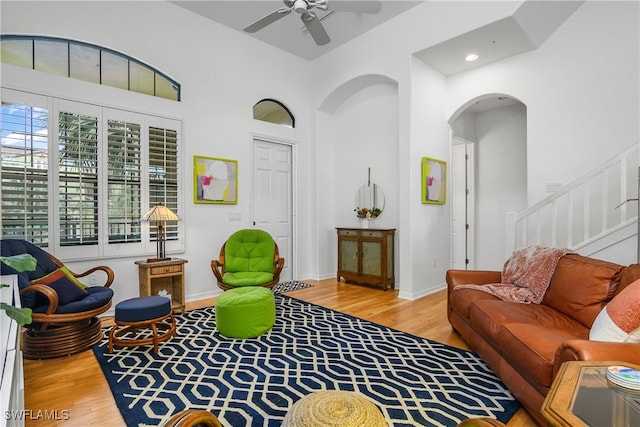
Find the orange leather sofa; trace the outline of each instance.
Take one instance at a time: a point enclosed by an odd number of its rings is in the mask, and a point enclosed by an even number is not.
[[[478,355],[482,357],[532,416],[541,426],[546,424],[539,411],[561,364],[566,361],[579,360],[611,360],[640,363],[640,343],[622,343],[589,341],[590,329],[596,317],[605,305],[624,288],[640,277],[640,265],[636,264],[628,267],[575,254],[567,254],[562,257],[557,265],[543,300],[540,304],[526,304],[503,301],[488,293],[475,289],[456,289],[458,285],[501,283],[501,271],[448,270],[446,277],[448,288],[448,320],[452,326]]]

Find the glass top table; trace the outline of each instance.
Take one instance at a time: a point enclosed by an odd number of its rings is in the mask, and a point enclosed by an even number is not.
[[[640,366],[624,362],[614,361],[581,361],[579,362],[567,362],[562,365],[554,382],[542,405],[541,412],[550,425],[559,426],[614,426],[618,427],[633,426],[640,426],[640,391],[630,389],[615,385],[607,380],[606,375],[607,366],[622,365],[640,370]]]

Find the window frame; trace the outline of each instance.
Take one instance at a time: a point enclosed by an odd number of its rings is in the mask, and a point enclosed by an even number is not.
[[[3,102],[31,105],[48,109],[48,162],[49,166],[48,183],[49,187],[48,228],[47,250],[56,256],[68,260],[92,260],[104,257],[115,258],[156,254],[156,244],[153,231],[154,224],[144,221],[140,223],[141,242],[110,243],[108,232],[108,210],[107,129],[109,120],[140,121],[142,137],[141,149],[142,159],[140,217],[149,209],[149,142],[148,137],[149,127],[159,127],[176,131],[177,141],[177,196],[178,215],[184,218],[184,187],[183,168],[184,162],[183,123],[181,119],[98,105],[92,103],[61,98],[54,95],[39,94],[1,87]],[[58,120],[60,111],[87,114],[95,114],[98,120],[98,245],[84,245],[62,246],[60,240],[60,214],[59,187],[60,179],[58,167],[59,128]],[[185,251],[185,238],[183,222],[177,222],[177,238],[166,242],[166,253],[180,253]]]
[[[62,76],[76,80],[91,82],[96,84],[109,86],[173,101],[181,102],[181,84],[165,73],[139,59],[113,49],[87,42],[58,37],[34,35],[10,34],[0,34],[0,42],[24,41],[30,43],[31,47],[30,64],[12,64],[19,67],[27,68],[41,72]],[[75,70],[73,60],[75,52],[72,47],[95,49],[98,53],[99,63],[97,64],[98,70],[97,76],[98,82],[81,78]],[[122,81],[127,85],[110,82],[105,75],[107,71],[104,55],[126,62],[126,70],[127,76]],[[59,44],[65,52],[65,58],[53,56],[49,58],[53,65],[60,63],[65,69],[56,70],[46,64],[39,64],[41,54],[46,57],[47,53],[53,53],[54,49],[45,49],[41,52],[37,51],[41,42],[44,48],[48,42],[51,46]],[[139,73],[152,73],[152,89],[147,89],[137,87]],[[175,92],[175,98],[162,95],[163,87],[172,87]],[[91,64],[75,64],[86,66]],[[138,69],[138,75],[134,70]]]
[[[252,106],[253,119],[277,125],[291,128],[295,128],[295,117],[287,106],[279,100],[271,98],[263,98]],[[269,116],[274,113],[282,114],[288,118],[289,123],[271,120]],[[265,104],[270,104],[271,106],[269,114],[264,115],[263,111],[260,116],[258,109]]]

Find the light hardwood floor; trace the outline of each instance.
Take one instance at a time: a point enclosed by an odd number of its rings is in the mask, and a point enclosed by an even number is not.
[[[53,360],[25,360],[25,407],[35,415],[44,410],[64,418],[68,413],[68,420],[26,419],[26,427],[67,426],[87,426],[91,425],[117,427],[125,425],[93,352],[89,351]],[[446,317],[446,290],[412,301],[397,298],[397,291],[385,291],[368,287],[352,285],[331,279],[319,281],[308,280],[315,286],[286,293],[294,297],[419,336],[468,350],[467,344],[451,329]],[[520,409],[507,425],[511,427],[536,426],[524,410]],[[187,310],[214,304],[215,298],[187,303]],[[105,325],[111,325],[110,319],[103,319]]]

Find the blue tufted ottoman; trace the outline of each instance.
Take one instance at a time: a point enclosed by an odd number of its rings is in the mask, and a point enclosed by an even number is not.
[[[115,323],[109,334],[109,352],[113,352],[113,346],[135,346],[153,344],[154,352],[158,354],[158,343],[166,341],[176,334],[176,322],[172,311],[170,299],[162,296],[146,296],[129,299],[118,303],[115,308]],[[151,328],[152,336],[145,336],[138,338],[137,330]],[[124,338],[125,333],[133,333],[133,338]]]
[[[215,304],[216,327],[221,334],[227,337],[238,338],[254,338],[268,331],[275,324],[275,298],[270,289],[259,286],[246,286],[227,290],[217,297]]]

